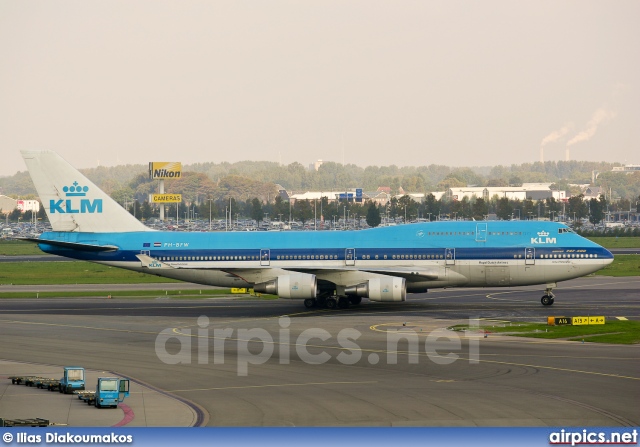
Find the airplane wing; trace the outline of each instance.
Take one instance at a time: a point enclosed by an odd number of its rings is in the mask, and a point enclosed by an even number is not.
[[[409,267],[405,268],[399,267],[393,268],[367,269],[358,269],[361,271],[392,276],[403,277],[409,282],[421,281],[432,281],[442,279],[441,272],[435,269],[418,269]]]
[[[347,275],[355,273],[369,273],[379,275],[391,276],[404,278],[409,282],[415,282],[434,281],[439,279],[443,279],[444,271],[441,272],[436,269],[430,269],[410,267],[378,268],[368,268],[346,267],[341,269],[329,268],[315,268],[311,269],[299,268],[285,268],[285,270],[293,271],[301,273],[305,273],[314,274],[319,277],[329,277],[333,274],[338,275]]]

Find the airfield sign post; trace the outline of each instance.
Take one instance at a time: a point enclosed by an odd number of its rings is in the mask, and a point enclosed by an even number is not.
[[[159,179],[159,192],[158,196],[164,196],[164,180],[168,178],[170,179],[177,178],[175,179],[181,178],[181,162],[149,162],[149,174],[151,179]],[[150,202],[159,203],[160,213],[159,217],[161,221],[165,221],[164,204],[167,203],[175,203],[175,202],[163,200],[153,201],[150,198]]]

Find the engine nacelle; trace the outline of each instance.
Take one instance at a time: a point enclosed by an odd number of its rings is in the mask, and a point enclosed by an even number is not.
[[[317,294],[317,280],[315,275],[302,273],[278,276],[277,279],[263,283],[254,285],[254,291],[260,293],[264,293],[276,295],[280,298],[289,299],[301,299],[316,298]]]
[[[400,302],[406,300],[406,281],[404,278],[392,277],[384,278],[373,278],[364,283],[345,288],[345,294],[352,296],[366,297],[372,301],[383,302]]]

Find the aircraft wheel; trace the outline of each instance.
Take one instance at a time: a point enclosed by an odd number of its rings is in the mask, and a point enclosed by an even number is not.
[[[326,307],[330,309],[335,309],[337,306],[337,301],[333,298],[328,298],[326,301]]]
[[[553,298],[547,295],[545,295],[541,298],[541,302],[544,306],[548,306],[553,304],[554,300]]]
[[[360,297],[350,297],[349,300],[351,305],[357,305],[361,304],[362,300],[362,298]]]
[[[316,306],[316,300],[314,299],[305,299],[304,302],[305,307],[308,308],[312,308]]]

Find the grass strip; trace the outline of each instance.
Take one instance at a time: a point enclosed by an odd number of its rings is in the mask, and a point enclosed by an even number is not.
[[[596,272],[595,275],[620,277],[631,276],[640,276],[640,255],[635,255],[631,254],[629,255],[616,255],[613,262],[604,268]]]
[[[47,254],[40,250],[36,244],[31,242],[16,240],[0,240],[0,255],[7,256],[19,256],[42,255]]]
[[[167,282],[177,283],[182,282],[153,275],[135,272],[105,265],[81,261],[71,262],[4,262],[0,264],[0,285],[31,285],[82,284],[112,284],[163,283]]]
[[[628,344],[635,344],[640,343],[640,322],[628,320],[628,321],[609,320],[603,325],[584,325],[574,326],[570,325],[552,326],[542,323],[494,323],[481,321],[481,330],[485,330],[489,333],[499,333],[514,336],[548,339],[565,339],[569,340],[599,343]],[[459,331],[473,329],[466,325],[457,325],[450,329]]]
[[[247,294],[232,294],[229,289],[214,290],[201,293],[197,290],[190,289],[182,290],[128,290],[110,291],[106,289],[103,291],[78,291],[34,292],[0,292],[0,299],[32,299],[65,298],[83,297],[90,298],[106,298],[110,296],[113,299],[119,298],[180,299],[200,299],[231,297],[243,300],[265,300],[276,299],[278,296],[270,295],[264,295],[258,296]]]
[[[625,248],[640,248],[640,237],[634,237],[630,236],[618,237],[613,236],[603,237],[598,236],[596,237],[588,237],[586,238],[608,249]]]

